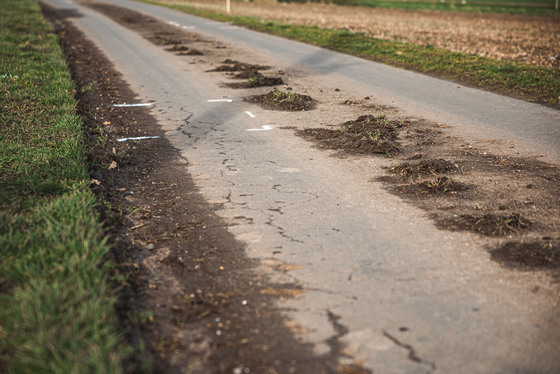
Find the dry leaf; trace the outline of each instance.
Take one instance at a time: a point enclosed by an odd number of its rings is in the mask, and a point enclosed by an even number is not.
[[[117,167],[117,163],[114,161],[109,165],[108,170],[111,170]]]

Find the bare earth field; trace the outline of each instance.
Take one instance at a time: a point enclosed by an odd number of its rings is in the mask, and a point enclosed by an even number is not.
[[[341,29],[358,32],[381,39],[425,45],[498,59],[509,59],[519,62],[549,67],[560,68],[560,16],[536,16],[457,12],[425,11],[342,6],[319,4],[293,4],[277,3],[272,0],[261,0],[256,2],[232,3],[232,14],[260,17],[292,24],[313,25],[326,28]],[[161,2],[183,4],[202,9],[225,12],[225,1],[207,1],[203,2],[179,0],[169,0]]]

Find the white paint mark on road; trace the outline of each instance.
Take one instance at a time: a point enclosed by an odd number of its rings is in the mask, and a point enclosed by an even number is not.
[[[284,173],[296,173],[302,171],[298,168],[283,168],[278,170],[277,171],[277,172]]]
[[[265,125],[263,126],[259,129],[248,129],[245,131],[265,131],[272,130],[274,127],[273,126]]]
[[[125,104],[113,104],[113,107],[145,107],[154,105],[156,103],[135,103],[129,104],[123,103]]]
[[[245,112],[249,117],[253,118],[257,117],[249,111],[245,111]]]
[[[194,29],[197,27],[193,26],[182,26],[182,29]]]
[[[210,99],[212,100],[208,100],[206,101],[210,103],[217,102],[226,102],[230,103],[234,101],[231,99]]]
[[[168,24],[176,27],[180,27],[180,24],[176,22],[172,21],[169,21]]]
[[[152,139],[156,139],[161,137],[159,136],[142,136],[140,137],[123,138],[115,139],[119,142],[127,141],[132,140],[137,140]]]

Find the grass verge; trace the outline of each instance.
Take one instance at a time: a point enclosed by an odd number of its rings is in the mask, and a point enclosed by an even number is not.
[[[0,123],[2,127],[0,140],[0,371],[10,373],[115,373],[124,372],[123,363],[130,350],[123,343],[114,307],[116,300],[115,290],[110,286],[107,274],[112,265],[104,259],[109,250],[95,208],[97,202],[90,189],[81,121],[75,113],[74,86],[55,36],[34,0],[0,0],[2,11],[0,15]]]
[[[555,8],[555,4],[554,0],[534,0],[530,1],[524,0],[434,0],[335,0],[327,0],[326,2],[340,5],[355,6],[363,6],[404,9],[453,11],[497,13],[518,14],[545,15],[551,15],[559,13]],[[306,0],[279,0],[279,2],[307,2]],[[313,0],[309,2],[316,2]]]
[[[187,13],[224,22],[228,22],[257,31],[268,33],[303,42],[336,51],[402,68],[427,74],[454,81],[470,86],[520,98],[526,101],[560,105],[560,70],[541,67],[504,60],[500,61],[474,55],[452,52],[430,46],[401,43],[372,38],[361,33],[355,33],[344,30],[323,29],[315,26],[293,25],[252,17],[227,15],[182,5],[161,3],[156,1],[138,0],[144,2],[164,6]]]

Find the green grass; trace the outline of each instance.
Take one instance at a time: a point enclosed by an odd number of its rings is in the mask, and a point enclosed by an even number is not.
[[[73,92],[74,86],[55,36],[33,0],[0,0],[0,127],[0,371],[11,373],[123,373],[123,364],[129,350],[123,343],[114,308],[116,293],[109,285],[107,274],[112,265],[104,260],[109,248],[95,209],[97,202],[90,190],[81,122],[76,113]]]
[[[555,0],[327,0],[326,3],[331,3],[340,5],[361,6],[404,9],[456,11],[517,14],[548,15],[556,14],[559,12],[555,8]],[[312,2],[320,2],[317,0],[279,0],[279,2],[295,2],[299,3]]]
[[[453,52],[428,46],[387,41],[366,36],[361,33],[354,33],[343,30],[324,29],[314,26],[293,25],[246,16],[231,16],[193,8],[188,6],[163,4],[152,1],[144,1],[152,4],[166,6],[188,13],[249,28],[258,31],[272,34],[371,60],[431,75],[494,92],[521,98],[528,101],[558,105],[560,101],[560,70],[541,67],[504,60],[500,61],[494,59]]]

